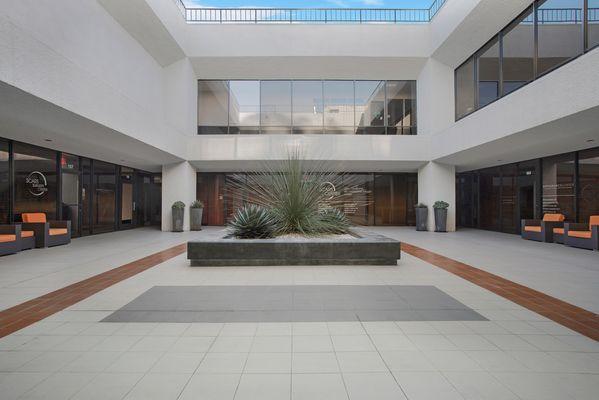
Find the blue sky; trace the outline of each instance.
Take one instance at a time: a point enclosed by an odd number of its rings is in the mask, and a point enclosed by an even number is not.
[[[272,0],[184,0],[187,6],[224,7],[244,7],[253,8],[257,7],[304,8],[318,7],[327,8],[347,7],[360,8],[428,8],[433,0],[307,0],[286,0],[282,1]]]

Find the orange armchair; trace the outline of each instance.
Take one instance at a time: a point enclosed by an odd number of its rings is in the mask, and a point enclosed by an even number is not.
[[[564,229],[565,231],[564,236],[566,245],[594,250],[599,250],[599,215],[590,216],[589,224],[579,223],[566,223]]]
[[[16,253],[21,250],[21,225],[0,225],[0,255],[4,255]]]
[[[47,221],[45,213],[22,213],[22,230],[27,231],[33,231],[35,239],[35,247],[40,248],[66,244],[70,243],[71,239],[71,221]]]
[[[524,239],[546,242],[554,242],[563,243],[564,229],[563,231],[565,215],[561,214],[554,214],[546,213],[541,221],[537,220],[531,220],[523,219],[521,222],[521,237]]]

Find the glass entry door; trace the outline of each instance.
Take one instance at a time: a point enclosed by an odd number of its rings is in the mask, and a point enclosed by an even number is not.
[[[120,175],[120,212],[119,229],[127,229],[135,226],[136,203],[135,198],[135,177],[133,169],[122,167]]]
[[[152,222],[152,178],[150,174],[142,173],[138,173],[137,180],[138,187],[137,196],[137,200],[135,203],[137,223],[138,226],[149,226]]]
[[[79,163],[79,157],[63,153],[61,154],[61,206],[62,220],[71,220],[71,227],[72,237],[78,237],[80,234],[80,208],[79,204],[80,190]]]

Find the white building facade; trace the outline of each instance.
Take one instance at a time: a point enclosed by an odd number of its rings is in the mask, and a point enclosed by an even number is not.
[[[307,160],[327,160],[341,172],[358,176],[357,196],[369,201],[345,209],[356,223],[367,225],[414,225],[414,205],[419,202],[429,205],[429,230],[433,229],[432,206],[435,201],[449,202],[448,231],[464,226],[518,233],[520,219],[559,209],[572,221],[582,221],[599,209],[599,0],[458,0],[434,1],[431,10],[412,11],[400,10],[322,13],[281,10],[275,12],[186,9],[179,0],[21,0],[0,0],[0,185],[0,220],[18,222],[21,212],[43,209],[61,218],[77,218],[79,235],[158,223],[170,231],[170,204],[179,199],[187,204],[199,197],[205,204],[205,224],[224,224],[236,206],[226,195],[229,174],[250,173],[266,163],[287,158],[290,150],[299,149]],[[29,199],[24,178],[44,160],[50,195],[43,199]]]

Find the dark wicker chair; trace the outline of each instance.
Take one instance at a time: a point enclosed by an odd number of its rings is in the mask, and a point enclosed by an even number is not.
[[[532,240],[543,242],[555,242],[562,243],[563,239],[564,215],[560,214],[545,214],[542,220],[537,220],[523,219],[521,222],[521,236],[523,239]]]
[[[0,225],[0,255],[4,255],[16,253],[21,250],[21,225]]]
[[[32,230],[23,230],[21,227],[21,250],[33,249],[34,248],[36,243],[35,240],[35,232]]]
[[[565,244],[569,246],[583,248],[593,250],[599,250],[599,215],[595,215],[590,217],[588,224],[580,223],[566,223],[564,229],[565,231],[564,236]]]
[[[23,230],[34,231],[35,247],[40,248],[68,244],[71,240],[71,221],[47,221],[45,213],[23,213],[22,216],[23,221],[22,226]]]

